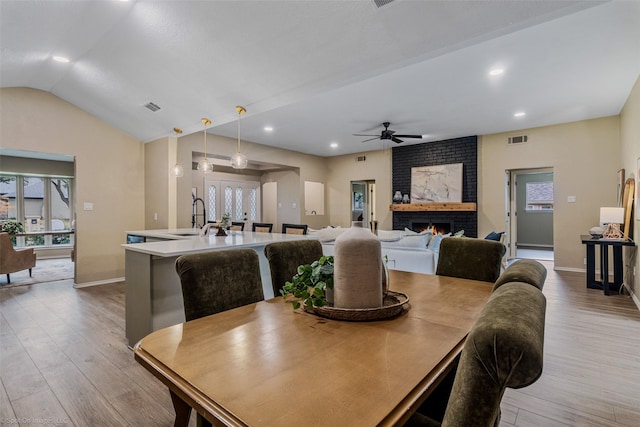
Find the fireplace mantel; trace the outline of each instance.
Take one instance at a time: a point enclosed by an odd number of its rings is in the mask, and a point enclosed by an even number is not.
[[[475,202],[467,202],[457,203],[447,202],[445,203],[436,203],[414,204],[390,204],[390,211],[403,212],[416,212],[439,211],[477,211],[477,206]]]

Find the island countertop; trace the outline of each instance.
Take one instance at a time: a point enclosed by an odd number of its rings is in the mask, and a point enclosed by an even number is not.
[[[227,236],[215,236],[216,229],[211,230],[211,234],[203,237],[199,237],[200,229],[172,229],[127,231],[128,236],[144,237],[147,242],[122,244],[125,253],[125,312],[126,334],[129,346],[133,347],[135,343],[152,331],[185,321],[181,283],[175,269],[175,262],[179,256],[225,249],[250,248],[258,253],[264,298],[269,299],[274,297],[269,264],[264,252],[265,246],[274,242],[314,239],[318,236],[274,233],[266,233],[243,231],[227,231]]]
[[[199,236],[199,229],[168,229],[164,230],[153,230],[127,231],[127,235],[132,235],[166,240],[143,243],[137,243],[123,244],[122,247],[126,250],[162,257],[169,257],[212,250],[262,246],[272,242],[289,241],[305,239],[314,239],[318,237],[306,235],[290,235],[278,233],[265,233],[245,231],[227,231],[227,236],[217,236],[213,234],[203,237]]]

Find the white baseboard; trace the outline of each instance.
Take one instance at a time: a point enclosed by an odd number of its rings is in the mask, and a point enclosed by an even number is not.
[[[125,280],[124,276],[119,278],[115,278],[97,281],[81,283],[80,284],[76,283],[73,284],[74,288],[81,288],[95,286],[114,283],[126,281]]]
[[[563,271],[581,273],[585,273],[586,275],[586,269],[573,268],[567,267],[561,267],[555,266],[553,267],[554,271]],[[597,274],[599,274],[599,271],[596,271]]]

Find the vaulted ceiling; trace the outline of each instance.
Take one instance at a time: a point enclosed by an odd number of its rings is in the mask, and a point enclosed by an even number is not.
[[[48,91],[146,143],[171,134],[172,127],[181,127],[186,134],[202,130],[201,117],[211,118],[210,133],[236,138],[237,132],[236,104],[247,107],[240,126],[243,140],[326,156],[380,149],[394,142],[375,140],[364,143],[353,133],[379,134],[385,121],[398,133],[425,135],[424,139],[407,139],[405,144],[508,131],[619,114],[640,72],[640,1],[428,1],[406,0],[313,1],[0,1],[0,86],[5,87],[30,87]],[[53,61],[55,55],[68,57],[68,64]],[[152,102],[161,108],[154,113],[144,106]],[[496,67],[504,71],[499,75],[488,75]]]

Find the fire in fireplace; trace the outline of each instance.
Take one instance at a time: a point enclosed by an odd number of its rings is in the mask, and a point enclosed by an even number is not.
[[[431,228],[434,234],[447,234],[453,232],[453,221],[439,220],[432,221],[426,220],[422,220],[420,221],[412,221],[410,227],[413,231],[420,232],[424,231]]]

